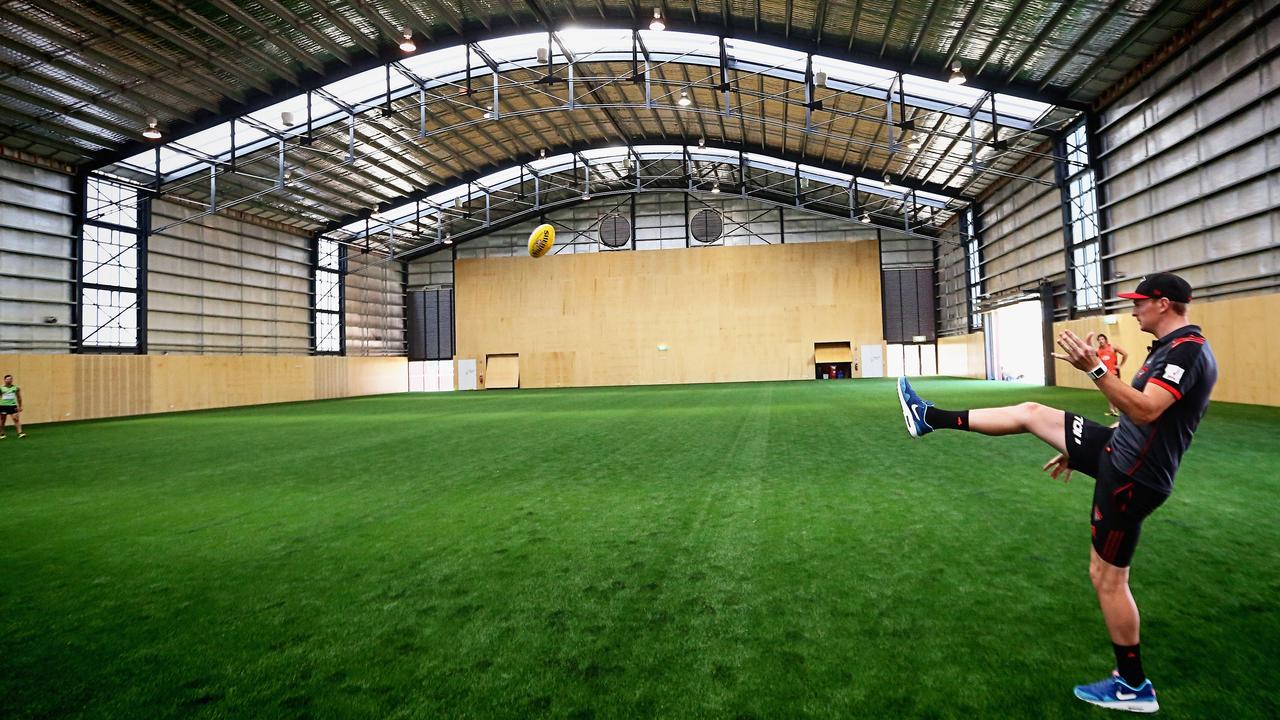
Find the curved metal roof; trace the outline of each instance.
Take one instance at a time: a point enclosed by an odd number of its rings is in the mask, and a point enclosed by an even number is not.
[[[1045,151],[1044,139],[1197,16],[1207,3],[1194,1],[954,2],[779,0],[660,3],[668,30],[647,30],[653,6],[615,0],[502,0],[481,4],[459,0],[244,1],[0,0],[0,145],[121,176],[157,193],[199,203],[210,213],[229,206],[308,231],[324,232],[535,159],[540,155],[657,143],[692,146],[700,140],[914,190],[968,201]],[[166,135],[160,148],[138,137],[152,116]],[[963,87],[943,83],[953,62],[959,62],[969,80]],[[408,56],[396,46],[407,26],[419,48]]]

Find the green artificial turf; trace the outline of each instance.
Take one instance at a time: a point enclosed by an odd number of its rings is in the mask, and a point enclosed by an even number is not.
[[[891,380],[402,395],[32,427],[28,438],[0,440],[0,711],[3,718],[485,718],[1112,717],[1071,697],[1071,685],[1105,677],[1114,661],[1087,575],[1091,479],[1080,475],[1066,487],[1039,471],[1052,452],[1032,437],[990,438],[956,432],[906,437]],[[1167,718],[1276,718],[1280,577],[1280,409],[1215,403],[1184,462],[1173,497],[1146,523],[1131,582],[1144,614],[1144,657]],[[916,388],[943,407],[987,406],[1035,400],[1102,418],[1106,403],[1096,392],[923,378]]]

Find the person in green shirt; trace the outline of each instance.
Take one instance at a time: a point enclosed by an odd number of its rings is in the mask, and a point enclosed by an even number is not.
[[[19,387],[13,383],[13,375],[5,375],[3,379],[3,385],[0,385],[0,439],[6,438],[4,432],[10,415],[12,415],[19,439],[25,437],[21,424],[20,415],[22,408],[22,395]]]

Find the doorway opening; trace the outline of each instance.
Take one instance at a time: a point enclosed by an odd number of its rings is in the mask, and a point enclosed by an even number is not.
[[[1045,384],[1042,303],[1037,298],[1001,307],[988,314],[991,364],[989,371],[992,379],[1039,385]]]

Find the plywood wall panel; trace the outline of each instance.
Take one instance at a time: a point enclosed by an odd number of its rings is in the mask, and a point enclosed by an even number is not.
[[[482,368],[486,354],[520,353],[522,387],[623,385],[794,379],[812,378],[814,342],[847,341],[856,344],[882,341],[879,250],[874,239],[857,242],[705,248],[637,253],[605,253],[527,258],[460,259],[455,270],[458,316],[458,358],[475,358]]]
[[[1219,377],[1213,396],[1213,400],[1280,406],[1280,389],[1273,381],[1268,370],[1280,359],[1280,336],[1267,330],[1270,320],[1280,315],[1280,294],[1274,294],[1244,297],[1211,302],[1193,302],[1190,307],[1190,322],[1201,326],[1212,347],[1219,366]],[[1128,383],[1145,356],[1153,336],[1142,332],[1129,314],[1118,314],[1114,325],[1104,325],[1101,316],[1054,323],[1054,334],[1068,328],[1083,338],[1090,332],[1104,332],[1112,342],[1130,353],[1129,361],[1122,370],[1122,378]],[[1082,373],[1061,362],[1058,365],[1057,384],[1061,386],[1093,389],[1093,383]]]
[[[0,356],[0,373],[13,373],[24,394],[23,422],[33,424],[65,420],[87,419],[400,392],[408,390],[407,359],[290,356],[229,356],[171,355],[133,356],[91,355],[14,355]]]

